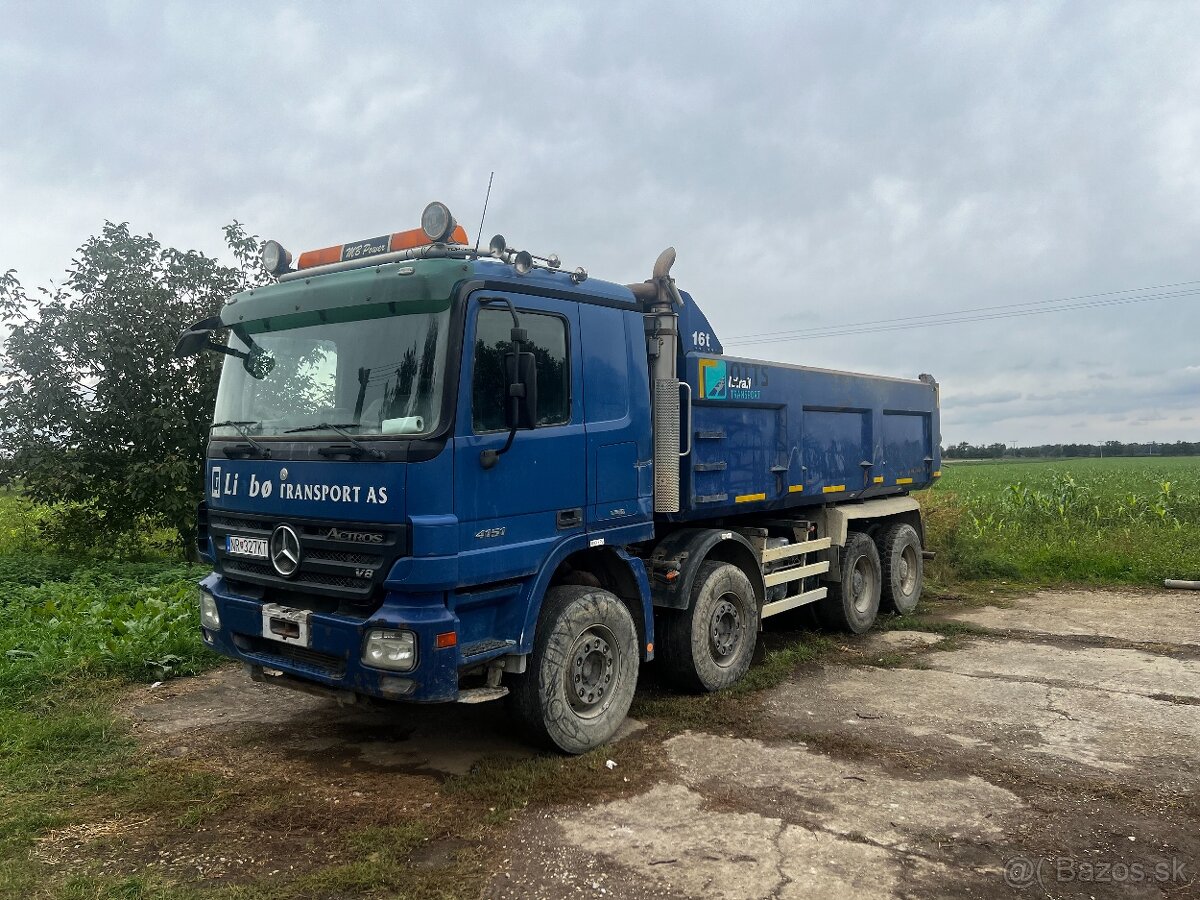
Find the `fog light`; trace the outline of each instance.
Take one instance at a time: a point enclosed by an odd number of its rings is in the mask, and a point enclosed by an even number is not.
[[[200,617],[202,626],[214,632],[220,631],[221,627],[220,614],[215,599],[212,594],[202,590],[200,596]]]
[[[378,668],[406,671],[413,669],[416,662],[416,637],[411,631],[374,630],[367,632],[361,659],[364,664]]]

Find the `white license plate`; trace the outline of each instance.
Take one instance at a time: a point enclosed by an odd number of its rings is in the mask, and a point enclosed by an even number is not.
[[[268,543],[267,539],[227,535],[226,542],[226,552],[233,555],[265,559],[268,557]]]
[[[306,647],[310,645],[309,611],[290,608],[271,603],[262,606],[262,637],[277,641]]]

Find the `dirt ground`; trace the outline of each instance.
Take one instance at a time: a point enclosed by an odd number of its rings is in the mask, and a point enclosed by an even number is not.
[[[1200,897],[1200,595],[1189,592],[1092,592],[1041,593],[992,605],[942,605],[915,630],[876,632],[862,638],[838,638],[839,647],[776,688],[742,698],[749,715],[738,728],[684,728],[670,722],[631,723],[625,739],[601,752],[606,763],[574,803],[569,788],[513,814],[511,823],[453,839],[481,861],[484,897],[998,897]],[[346,709],[275,687],[251,684],[238,668],[137,692],[128,703],[136,732],[154,754],[202,760],[258,784],[289,780],[311,814],[296,821],[288,839],[312,853],[324,826],[348,816],[382,822],[380,806],[418,813],[448,802],[449,785],[479,764],[519,764],[533,755],[512,730],[501,705],[417,708],[396,713]],[[236,812],[251,800],[249,788],[234,809],[211,825],[211,844],[126,841],[126,852],[175,876],[214,880],[270,875],[286,845]]]

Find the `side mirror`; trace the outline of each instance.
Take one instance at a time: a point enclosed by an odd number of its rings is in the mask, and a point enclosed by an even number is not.
[[[509,428],[534,429],[537,424],[537,397],[536,358],[532,352],[509,352],[504,357],[509,400],[506,410],[506,423]]]
[[[184,358],[198,354],[209,349],[211,332],[223,326],[219,317],[210,317],[194,324],[184,331],[178,339],[173,354],[175,358]]]
[[[276,365],[276,360],[271,354],[256,344],[251,347],[249,352],[242,357],[242,364],[245,371],[258,381],[267,377]]]

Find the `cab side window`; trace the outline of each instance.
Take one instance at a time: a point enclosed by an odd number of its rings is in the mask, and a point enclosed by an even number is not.
[[[507,396],[504,355],[514,351],[510,338],[512,318],[507,309],[485,308],[479,311],[476,325],[472,388],[472,418],[474,431],[478,433],[507,430],[505,407]],[[537,426],[567,423],[570,418],[570,372],[567,353],[567,322],[559,316],[517,311],[521,327],[527,330],[529,340],[520,348],[535,355],[537,387]]]

